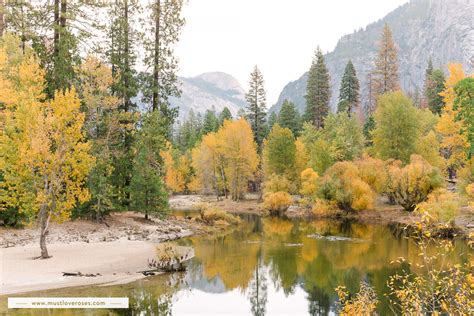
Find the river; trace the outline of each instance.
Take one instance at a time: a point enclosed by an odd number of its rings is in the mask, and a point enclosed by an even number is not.
[[[419,262],[419,247],[411,240],[400,236],[400,230],[390,226],[370,225],[339,221],[310,221],[275,218],[262,218],[251,215],[242,215],[244,223],[237,228],[219,236],[195,236],[178,241],[177,244],[190,246],[195,249],[195,258],[189,262],[187,272],[160,275],[121,286],[74,288],[39,292],[28,294],[34,296],[128,296],[130,300],[130,310],[89,310],[86,315],[282,315],[326,315],[335,313],[337,300],[335,289],[338,285],[344,285],[352,292],[357,292],[361,280],[369,283],[374,287],[381,303],[378,311],[381,315],[392,314],[385,295],[388,291],[386,284],[389,276],[411,268],[406,264],[391,263],[401,257],[413,262]],[[41,313],[37,310],[17,310],[11,315],[82,315],[79,310],[52,310]],[[456,240],[455,255],[450,257],[453,263],[463,263],[471,251],[464,241]]]

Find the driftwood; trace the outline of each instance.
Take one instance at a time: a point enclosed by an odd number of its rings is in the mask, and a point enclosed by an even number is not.
[[[94,274],[84,274],[80,272],[62,272],[63,274],[63,276],[69,276],[86,277],[94,277],[101,276],[101,274],[100,273]]]
[[[141,273],[146,276],[153,275],[160,272],[169,272],[186,271],[186,262],[194,257],[194,252],[192,248],[187,247],[183,247],[166,244],[161,244],[158,248],[158,255],[157,259],[148,259],[147,265],[150,269],[136,272]]]

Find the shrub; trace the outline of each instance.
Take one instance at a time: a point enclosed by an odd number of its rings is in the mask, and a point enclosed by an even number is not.
[[[374,193],[368,184],[362,180],[359,176],[358,170],[354,163],[345,161],[346,162],[338,162],[328,169],[321,181],[320,186],[318,190],[318,194],[325,199],[337,203],[338,207],[347,211],[357,211],[372,208],[375,197]]]
[[[382,160],[373,158],[365,154],[361,159],[357,160],[354,162],[358,169],[359,173],[359,177],[365,182],[377,193],[381,193],[385,190],[387,183],[388,177],[386,167]]]
[[[280,192],[269,193],[265,194],[263,204],[264,208],[272,213],[280,214],[287,210],[289,206],[293,203],[292,197],[286,192],[278,191]]]
[[[238,217],[220,209],[216,208],[205,208],[201,210],[201,219],[208,223],[213,224],[219,221],[220,222],[224,221],[232,225],[237,225],[241,223],[241,219]]]
[[[377,295],[372,287],[365,282],[361,282],[359,292],[350,298],[350,296],[348,292],[344,286],[340,286],[336,289],[339,299],[339,303],[338,314],[342,316],[351,315],[374,315],[376,307],[378,303]]]
[[[333,202],[320,199],[316,199],[316,200],[312,207],[312,214],[316,216],[329,216],[337,214],[339,211],[337,205]]]
[[[467,185],[465,189],[466,194],[468,198],[468,200],[469,206],[474,207],[474,183],[470,183],[472,184]]]
[[[311,168],[307,168],[301,172],[300,179],[301,177],[301,187],[300,192],[303,196],[312,198],[316,195],[317,189],[317,181],[319,177],[317,173]]]
[[[420,156],[416,155],[412,155],[409,164],[402,168],[399,167],[395,164],[389,168],[390,177],[390,183],[388,189],[388,193],[394,198],[395,202],[402,206],[407,211],[411,212],[416,209],[416,205],[426,200],[429,194],[434,190],[441,187],[443,182],[439,169],[434,167],[429,164]]]
[[[452,222],[456,216],[459,212],[461,204],[459,195],[455,193],[448,191],[444,189],[437,189],[428,195],[427,201],[419,204],[417,207],[417,212],[428,214],[431,219],[437,222],[448,223]]]
[[[282,175],[272,174],[271,174],[265,182],[264,185],[264,189],[265,193],[272,193],[279,192],[279,191],[291,193],[296,191],[296,187],[294,183],[293,183],[286,177]]]

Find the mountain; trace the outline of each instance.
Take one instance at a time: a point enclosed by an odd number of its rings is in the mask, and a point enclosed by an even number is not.
[[[453,61],[462,63],[466,72],[472,72],[474,65],[474,0],[412,0],[393,11],[382,19],[369,25],[365,28],[341,38],[333,51],[324,56],[331,75],[332,90],[331,109],[336,109],[340,83],[346,63],[350,58],[355,66],[360,83],[362,104],[365,104],[367,97],[367,75],[371,72],[378,49],[377,44],[381,36],[384,24],[388,23],[392,30],[395,42],[398,48],[399,66],[400,79],[402,88],[406,93],[414,93],[416,89],[422,90],[427,62],[431,55],[435,67],[442,67],[446,72],[446,64]],[[306,72],[298,80],[288,83],[281,92],[278,101],[269,111],[279,111],[284,100],[288,99],[294,102],[299,110],[303,113],[305,106],[305,101],[307,74]]]
[[[245,106],[245,91],[236,79],[230,75],[222,72],[208,72],[195,77],[189,78],[179,77],[182,93],[180,98],[170,98],[171,106],[179,108],[179,119],[185,119],[192,108],[195,113],[204,113],[207,109],[211,110],[214,108],[217,113],[221,112],[224,107],[228,107],[232,114],[235,116],[239,110]]]

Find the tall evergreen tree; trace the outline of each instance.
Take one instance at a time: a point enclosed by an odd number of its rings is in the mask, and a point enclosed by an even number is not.
[[[145,38],[145,46],[146,50],[145,63],[147,69],[144,73],[144,84],[143,94],[145,102],[151,103],[151,110],[159,110],[168,119],[167,123],[170,128],[177,115],[177,109],[171,109],[169,101],[169,97],[174,96],[180,96],[180,91],[177,82],[177,76],[176,72],[178,67],[177,60],[174,54],[174,45],[178,42],[182,26],[184,25],[185,21],[181,15],[181,11],[183,6],[183,0],[153,0],[150,5],[149,10],[149,23],[150,27]]]
[[[355,69],[350,59],[346,66],[342,79],[340,89],[338,108],[338,112],[347,112],[350,116],[355,110],[359,105],[359,82],[356,73]]]
[[[443,98],[440,94],[445,88],[444,84],[445,80],[445,75],[441,69],[431,69],[431,71],[426,73],[425,84],[425,89],[424,93],[426,100],[427,106],[432,112],[436,114],[440,114],[444,106]]]
[[[299,136],[301,128],[301,122],[299,113],[295,105],[291,102],[286,99],[283,103],[278,116],[278,123],[282,128],[286,128],[290,129],[295,137]]]
[[[393,38],[391,30],[387,23],[385,25],[383,31],[381,40],[379,44],[379,50],[378,55],[375,61],[375,67],[372,79],[374,94],[377,99],[379,96],[388,92],[396,91],[400,89],[397,50],[393,41]]]
[[[264,81],[263,76],[256,65],[250,76],[249,89],[246,95],[247,106],[245,115],[251,126],[254,136],[255,140],[259,147],[262,145],[267,130],[266,123],[266,92],[264,88]]]
[[[216,132],[219,126],[219,121],[215,114],[215,110],[206,110],[203,121],[202,131],[203,135],[205,135],[211,132]]]
[[[224,107],[224,108],[220,114],[219,115],[219,126],[221,126],[223,125],[225,120],[232,120],[233,118],[231,113],[228,107]]]
[[[318,47],[312,62],[308,75],[306,101],[305,120],[314,124],[318,128],[322,128],[324,124],[324,118],[329,114],[329,104],[331,95],[330,84],[330,75],[324,61],[324,57],[320,48]]]
[[[278,123],[278,116],[274,110],[273,112],[271,112],[268,118],[268,128],[271,132],[271,130],[276,123]]]

